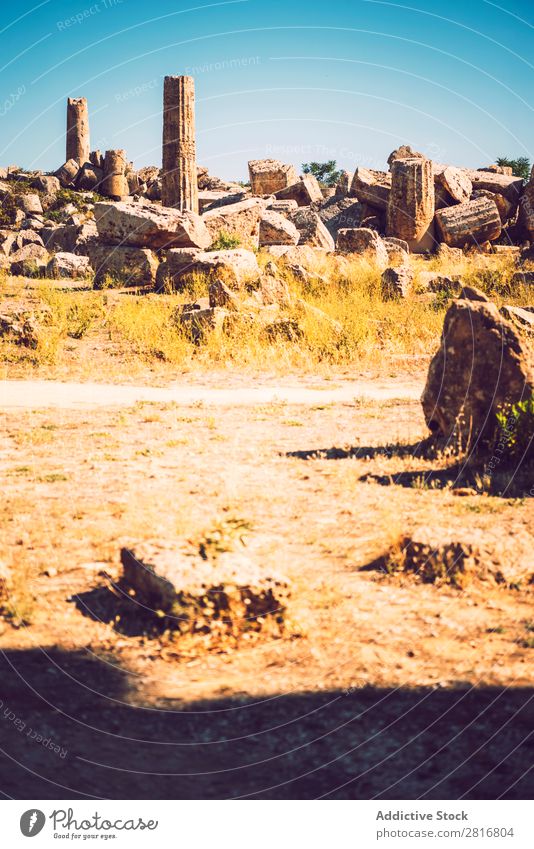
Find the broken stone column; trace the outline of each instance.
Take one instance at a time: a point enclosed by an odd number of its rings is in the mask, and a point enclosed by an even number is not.
[[[434,178],[431,160],[413,157],[404,159],[394,159],[391,164],[391,187],[387,210],[387,235],[406,240],[411,250],[417,252],[434,248],[433,229],[433,220],[435,209]]]
[[[66,160],[74,159],[80,166],[89,161],[90,149],[88,111],[86,98],[68,98],[67,103],[67,121],[66,144]]]
[[[104,175],[102,183],[101,194],[108,197],[118,199],[128,196],[129,192],[128,182],[126,176],[126,170],[127,164],[125,151],[123,149],[106,151],[104,161]]]
[[[192,77],[184,76],[166,76],[164,81],[162,178],[162,204],[184,211],[198,212],[198,195],[196,157],[194,103],[194,81]]]
[[[494,240],[500,236],[502,227],[499,212],[495,202],[487,197],[480,198],[439,210],[436,214],[437,229],[442,241],[450,247],[463,247],[469,244],[481,245],[485,242]]]

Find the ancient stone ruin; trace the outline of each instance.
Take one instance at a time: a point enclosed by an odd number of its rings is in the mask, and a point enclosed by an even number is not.
[[[198,195],[196,161],[195,121],[194,106],[194,81],[192,77],[184,76],[166,76],[164,80],[163,113],[163,143],[161,196],[163,205],[174,207],[182,211],[198,212]]]
[[[89,160],[90,147],[88,110],[86,97],[79,98],[68,98],[67,103],[66,159],[66,161],[73,159],[81,166]]]

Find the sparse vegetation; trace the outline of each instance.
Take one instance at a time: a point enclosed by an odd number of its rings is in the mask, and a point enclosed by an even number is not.
[[[329,187],[334,187],[339,180],[341,175],[341,170],[337,170],[335,160],[331,160],[321,163],[317,162],[303,163],[301,167],[304,174],[311,174],[316,177],[318,181],[322,186]]]
[[[529,158],[525,157],[519,157],[515,159],[511,159],[507,157],[499,157],[496,162],[497,165],[502,166],[507,166],[512,168],[512,174],[523,179],[528,182],[530,178],[531,164]]]

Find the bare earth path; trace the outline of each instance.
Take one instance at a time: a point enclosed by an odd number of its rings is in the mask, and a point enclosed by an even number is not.
[[[0,409],[29,409],[49,407],[80,409],[86,407],[121,405],[131,405],[142,401],[170,403],[186,406],[201,404],[212,406],[248,406],[275,403],[288,403],[298,405],[309,405],[353,402],[358,399],[367,401],[416,400],[421,395],[422,385],[412,381],[350,381],[334,388],[326,381],[313,388],[298,385],[247,385],[239,387],[223,388],[178,384],[165,388],[143,386],[66,382],[39,380],[0,380]]]
[[[0,558],[19,576],[12,608],[0,622],[0,783],[5,793],[16,798],[232,798],[236,797],[425,798],[527,798],[532,796],[534,629],[532,571],[533,499],[492,497],[456,490],[458,468],[418,458],[414,449],[427,434],[419,402],[422,380],[332,381],[307,376],[257,380],[234,373],[226,380],[213,374],[161,388],[33,381],[0,383],[0,473],[4,490],[0,521]],[[120,576],[119,548],[142,538],[194,542],[231,516],[248,523],[247,551],[267,569],[274,567],[287,575],[293,588],[293,611],[302,635],[208,651],[144,632],[120,620],[108,579]],[[387,575],[364,569],[402,533],[484,545],[517,580],[507,587],[481,582],[460,589],[421,582],[409,575]]]

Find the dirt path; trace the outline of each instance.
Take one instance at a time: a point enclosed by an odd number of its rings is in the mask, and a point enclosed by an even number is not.
[[[130,406],[142,401],[169,403],[174,403],[184,406],[204,405],[211,406],[252,406],[273,403],[287,403],[301,405],[310,405],[338,403],[350,403],[356,400],[376,401],[401,400],[416,400],[421,396],[422,385],[416,382],[396,381],[353,381],[334,387],[325,380],[315,388],[298,385],[247,385],[239,387],[217,388],[209,386],[176,384],[166,388],[144,386],[67,382],[39,380],[0,380],[0,409],[32,409],[53,407],[63,409],[80,409],[93,407]]]
[[[11,616],[0,620],[0,787],[15,798],[235,798],[370,798],[528,797],[531,791],[534,631],[532,612],[533,584],[518,581],[514,588],[478,583],[463,590],[420,582],[411,576],[380,574],[365,568],[400,532],[485,545],[497,553],[506,571],[532,564],[533,498],[509,499],[454,492],[458,470],[394,446],[416,446],[427,434],[419,401],[396,399],[407,391],[418,397],[420,384],[287,377],[282,388],[272,374],[254,384],[246,374],[225,379],[211,373],[165,389],[47,382],[3,382],[0,393],[2,506],[0,514],[0,558],[20,576]],[[265,568],[286,573],[293,589],[292,615],[302,629],[302,636],[241,645],[220,651],[184,650],[178,641],[151,636],[122,622],[106,575],[120,576],[120,547],[142,539],[196,541],[230,516],[247,522],[247,550]],[[293,403],[274,403],[284,390]]]

